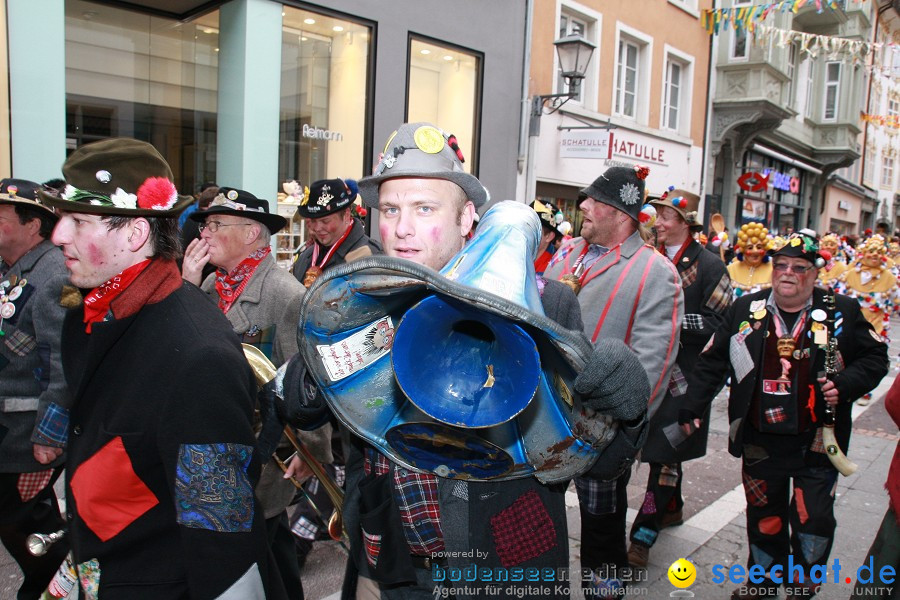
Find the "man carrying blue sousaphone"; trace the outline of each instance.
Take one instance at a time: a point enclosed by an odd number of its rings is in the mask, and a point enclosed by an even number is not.
[[[569,574],[564,492],[571,477],[593,468],[612,478],[630,464],[638,441],[618,432],[618,420],[642,419],[650,390],[637,358],[620,342],[601,344],[596,352],[584,336],[576,297],[564,285],[535,278],[532,264],[542,228],[536,214],[525,204],[501,201],[483,216],[473,240],[465,242],[477,209],[486,203],[490,195],[475,177],[464,172],[456,139],[427,123],[404,124],[390,136],[372,176],[359,182],[364,201],[379,212],[379,228],[386,256],[365,258],[327,271],[306,293],[299,326],[300,353],[282,369],[270,387],[283,398],[289,421],[311,429],[334,415],[354,434],[348,459],[344,519],[351,549],[351,564],[360,574],[358,588],[350,578],[345,582],[344,597],[431,598],[442,585],[460,598],[484,594],[487,585],[496,596],[568,597],[570,585],[580,585],[580,573]],[[546,567],[540,581],[521,582],[521,568]],[[465,583],[451,580],[450,569],[466,574]]]

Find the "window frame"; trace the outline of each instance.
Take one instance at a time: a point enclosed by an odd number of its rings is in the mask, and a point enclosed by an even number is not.
[[[736,63],[749,61],[750,50],[749,37],[746,28],[741,27],[736,29],[732,28],[730,30],[729,53],[729,62],[734,62]],[[737,43],[739,38],[739,34],[742,34],[744,41],[744,51],[742,55],[738,55],[736,52]]]
[[[554,31],[558,34],[561,28],[561,21],[564,14],[567,18],[574,19],[585,25],[585,32],[584,39],[594,44],[595,49],[590,61],[585,77],[581,84],[579,97],[574,98],[569,102],[574,102],[590,110],[596,110],[597,106],[600,72],[600,54],[601,50],[600,37],[602,33],[602,14],[579,3],[568,0],[557,4],[556,19]],[[567,93],[567,88],[560,73],[559,57],[553,47],[553,93]]]
[[[617,22],[615,52],[613,64],[615,65],[611,108],[612,114],[619,117],[632,120],[644,125],[648,124],[650,88],[650,80],[652,68],[652,52],[653,37],[626,25],[621,22]],[[620,92],[620,55],[623,42],[635,46],[637,50],[636,62],[634,115],[629,115],[619,110]]]
[[[677,133],[688,138],[692,121],[691,109],[693,102],[693,85],[695,61],[694,57],[666,44],[664,48],[665,61],[663,70],[660,120],[659,124],[660,128]],[[681,69],[681,76],[679,92],[679,102],[677,108],[677,122],[673,125],[669,122],[670,94],[669,80],[670,66],[676,63]]]
[[[834,122],[838,120],[840,106],[841,78],[843,69],[841,61],[829,61],[825,63],[823,82],[822,122]],[[831,116],[828,116],[829,106],[829,93],[830,89],[834,89],[833,106],[830,107],[832,112]],[[830,79],[830,70],[832,66],[837,66],[837,77],[834,81]]]
[[[880,187],[886,189],[893,189],[893,185],[895,177],[895,167],[896,157],[883,152],[882,157],[881,173],[879,181],[880,183]]]

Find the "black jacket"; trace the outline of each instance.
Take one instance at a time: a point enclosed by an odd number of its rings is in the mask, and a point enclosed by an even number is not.
[[[771,317],[769,310],[761,320],[754,319],[750,309],[752,303],[767,300],[772,290],[764,290],[756,293],[742,296],[726,311],[725,321],[701,356],[694,370],[694,380],[689,389],[685,407],[696,416],[703,415],[712,401],[724,375],[732,377],[728,411],[729,424],[729,453],[740,458],[743,452],[744,426],[753,396],[759,385],[766,337]],[[839,392],[839,403],[835,411],[835,436],[842,450],[847,451],[852,426],[851,415],[852,403],[864,394],[876,387],[889,368],[887,345],[879,338],[861,312],[857,300],[836,294],[835,312],[843,320],[837,337],[839,354],[844,367],[832,377]],[[755,367],[741,381],[737,378],[729,356],[742,322],[747,322],[752,328],[744,340]],[[820,386],[815,385],[815,422],[809,431],[799,434],[802,447],[809,448],[823,422],[825,405]],[[810,383],[814,383],[819,373],[824,372],[825,354],[823,347],[811,344],[809,364]],[[812,310],[827,310],[824,302],[825,292],[817,287],[813,292]],[[828,464],[826,456],[822,454],[818,464]]]
[[[366,236],[362,223],[354,217],[352,230],[346,239],[330,258],[326,268],[346,263],[345,257],[348,253],[361,247],[368,246],[372,255],[382,254],[382,249],[380,244]],[[313,250],[317,242],[312,242],[299,254],[291,270],[297,280],[303,283],[306,272],[311,265]],[[320,248],[320,261],[328,250]]]

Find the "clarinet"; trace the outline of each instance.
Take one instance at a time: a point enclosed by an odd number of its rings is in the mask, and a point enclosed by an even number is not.
[[[836,440],[834,432],[835,420],[835,410],[826,401],[824,412],[824,420],[822,433],[826,454],[834,467],[844,476],[848,476],[854,473],[858,468],[856,464],[849,460],[840,448]],[[829,380],[837,371],[837,351],[838,343],[835,328],[835,296],[833,291],[826,293],[824,300],[828,314],[827,321],[829,330],[827,343],[825,347],[825,374]]]

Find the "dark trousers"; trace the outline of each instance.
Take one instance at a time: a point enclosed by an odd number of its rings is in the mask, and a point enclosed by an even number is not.
[[[23,573],[24,579],[16,597],[20,600],[33,600],[41,595],[63,561],[68,551],[68,540],[64,538],[51,546],[44,556],[34,556],[27,551],[26,538],[33,533],[53,533],[63,528],[65,524],[59,512],[57,501],[53,485],[62,470],[56,468],[48,485],[33,498],[23,503],[18,490],[19,473],[0,473],[0,539],[8,552],[15,559]]]
[[[269,545],[274,559],[273,566],[277,567],[281,579],[287,592],[287,597],[291,600],[303,600],[304,594],[300,574],[299,564],[295,548],[294,536],[290,529],[286,511],[282,511],[278,516],[266,519],[266,526]]]
[[[784,581],[798,583],[798,573],[802,570],[804,582],[809,584],[810,568],[816,565],[825,565],[832,547],[836,522],[833,513],[835,483],[838,473],[833,467],[813,467],[804,465],[802,454],[795,457],[771,457],[750,465],[745,458],[743,465],[743,484],[747,500],[747,530],[750,547],[749,566],[760,565],[768,571],[772,564],[782,564]],[[794,565],[800,565],[801,569],[787,572],[789,554]]]
[[[644,500],[631,528],[630,539],[651,548],[658,537],[664,515],[681,509],[684,503],[681,492],[683,475],[682,464],[676,463],[664,464],[660,463],[650,463],[650,471]]]
[[[614,573],[628,566],[625,534],[627,505],[627,485],[632,472],[628,469],[622,476],[605,486],[602,481],[599,488],[591,491],[577,484],[579,499],[581,522],[581,567],[609,574],[610,578],[617,578]]]
[[[857,582],[850,600],[860,600],[873,597],[892,598],[897,596],[896,581],[890,585],[882,583],[879,575],[884,567],[889,566],[894,568],[895,573],[900,572],[900,528],[897,521],[897,515],[889,506],[874,540],[864,560],[867,566],[873,566],[873,573],[871,573],[871,581],[864,583]],[[886,588],[894,587],[890,591]]]

